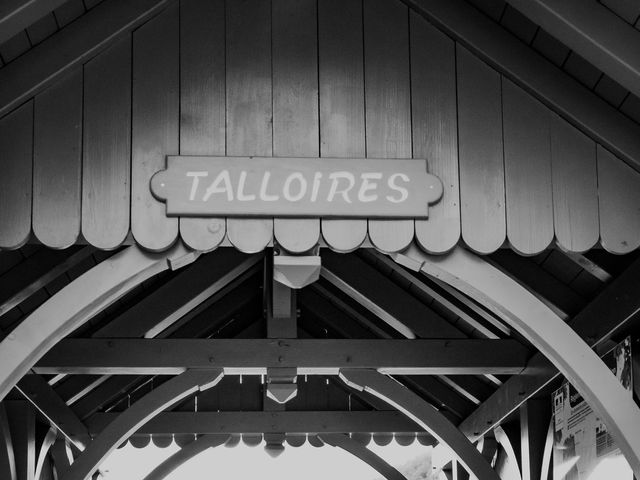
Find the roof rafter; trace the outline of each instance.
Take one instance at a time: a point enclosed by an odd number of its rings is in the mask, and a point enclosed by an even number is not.
[[[636,95],[640,96],[640,33],[621,18],[598,2],[586,2],[579,0],[506,0],[513,6],[558,39]]]
[[[402,0],[409,6],[440,27],[507,76],[526,89],[568,120],[583,130],[634,168],[640,171],[640,127],[567,74],[559,69],[464,0]]]
[[[83,16],[12,62],[0,70],[0,84],[4,86],[0,91],[0,117],[7,113],[43,89],[53,81],[97,54],[122,35],[129,32],[163,9],[175,0],[137,0],[133,2],[126,0],[107,0],[98,5]]]
[[[6,41],[64,3],[66,0],[4,0],[0,6],[0,44]]]

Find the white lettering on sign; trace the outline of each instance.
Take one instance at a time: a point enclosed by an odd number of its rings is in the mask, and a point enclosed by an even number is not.
[[[438,201],[442,195],[442,185],[438,178],[426,172],[426,160],[404,159],[359,159],[224,157],[202,157],[168,156],[168,169],[154,175],[150,188],[157,199],[167,202],[167,215],[192,216],[288,216],[410,218],[427,218],[429,205]]]

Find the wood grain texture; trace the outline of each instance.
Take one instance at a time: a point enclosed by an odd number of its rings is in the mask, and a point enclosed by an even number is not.
[[[554,237],[549,120],[548,109],[507,79],[503,79],[503,120],[507,235],[511,247],[522,255],[533,255],[541,252],[551,244]]]
[[[462,236],[466,244],[476,252],[485,254],[493,252],[503,244],[506,237],[503,147],[502,136],[501,85],[499,74],[457,43],[458,117],[460,185],[462,232]]]
[[[179,39],[178,4],[176,2],[133,33],[133,88],[132,125],[132,161],[131,176],[132,188],[131,211],[131,227],[134,238],[144,248],[154,251],[164,250],[176,240],[178,233],[178,219],[165,217],[165,204],[157,201],[152,195],[149,186],[151,176],[166,166],[165,155],[178,153],[179,133]]]
[[[226,64],[227,156],[272,156],[272,94],[271,59],[271,3],[267,0],[238,0],[226,3]],[[273,238],[273,219],[247,219],[227,218],[227,235],[233,246],[246,253],[255,253],[263,250]]]
[[[416,238],[421,247],[430,253],[439,254],[447,252],[456,245],[460,237],[460,201],[458,163],[455,45],[453,41],[412,11],[410,27],[411,41],[412,136],[414,158],[427,158],[429,171],[439,177],[444,187],[443,197],[436,205],[429,207],[429,220],[415,220]]]
[[[318,4],[319,96],[320,134],[320,155],[324,157],[349,157],[364,158],[366,153],[365,138],[363,45],[362,4],[361,0],[322,0]],[[364,242],[367,234],[367,220],[334,220],[322,219],[321,224],[322,235],[329,247],[337,251],[346,252],[356,249]]]
[[[127,37],[86,64],[84,68],[84,113],[82,191],[82,234],[89,243],[101,249],[109,250],[117,247],[123,243],[129,231],[130,219],[131,119],[131,38]]]
[[[409,16],[407,7],[399,2],[388,2],[384,0],[368,0],[363,3],[364,13],[364,53],[365,75],[366,133],[367,156],[374,158],[411,158],[411,119],[409,41],[408,23]],[[395,252],[403,249],[412,241],[414,233],[414,220],[370,220],[368,224],[368,231],[371,242],[380,250],[386,252]]]
[[[17,249],[27,242],[31,232],[32,190],[33,128],[33,102],[29,101],[24,105],[0,120],[0,167],[3,173],[0,177],[0,234],[0,249]]]
[[[556,240],[564,249],[575,252],[586,252],[595,245],[599,237],[598,195],[597,188],[596,147],[593,141],[555,114],[551,114],[550,122],[551,140],[554,227]]]
[[[600,241],[603,247],[611,253],[624,254],[631,252],[640,246],[640,174],[627,165],[603,147],[598,144],[597,149],[599,214],[600,222]]]
[[[317,0],[272,0],[273,130],[273,154],[280,157],[307,156],[317,157],[319,152],[318,97],[317,38]],[[302,253],[311,249],[318,243],[320,236],[320,219],[283,219],[275,218],[274,223],[274,236],[280,246],[291,253]]]
[[[225,155],[225,7],[224,0],[181,0],[180,8],[180,155]],[[192,248],[202,251],[208,251],[217,247],[223,241],[226,231],[226,218],[212,218],[202,219],[183,217],[179,219],[181,238]]]
[[[82,128],[82,70],[76,70],[36,97],[34,108],[34,155],[33,178],[33,231],[38,240],[49,247],[59,249],[68,247],[76,241],[80,232],[81,214],[81,150]]]

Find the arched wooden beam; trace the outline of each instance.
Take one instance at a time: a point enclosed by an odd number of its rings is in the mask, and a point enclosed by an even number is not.
[[[495,437],[504,453],[505,457],[501,463],[500,468],[496,467],[503,478],[516,478],[521,479],[523,478],[520,467],[517,455],[510,437],[507,433],[501,426],[497,426],[494,430]]]
[[[197,255],[187,250],[181,243],[166,252],[159,254],[148,253],[135,246],[131,246],[100,263],[76,279],[49,299],[18,325],[0,344],[0,401],[4,398],[9,391],[50,348],[94,315],[120,298],[133,288],[149,278],[171,267],[180,266],[195,259]]]
[[[597,355],[572,329],[545,305],[519,284],[478,256],[460,247],[445,256],[430,256],[413,245],[401,255],[396,255],[394,259],[405,266],[437,278],[451,285],[495,312],[528,340],[547,357],[581,394],[592,408],[600,414],[636,475],[640,478],[640,428],[640,412],[633,399]]]
[[[46,434],[41,444],[38,454],[35,471],[34,479],[39,480],[42,474],[43,469],[47,460],[49,451],[56,439],[58,434],[56,428],[51,427]]]
[[[160,464],[145,477],[144,480],[163,480],[174,471],[182,465],[209,448],[213,448],[222,445],[228,441],[231,435],[204,435],[183,447]]]
[[[483,480],[500,480],[496,473],[472,443],[444,416],[420,397],[393,379],[374,370],[362,369],[341,369],[339,375],[344,382],[353,388],[370,393],[401,411],[435,437],[439,441],[447,445],[453,452],[458,461],[471,473]]]
[[[106,457],[143,425],[159,413],[167,408],[199,390],[204,390],[212,387],[218,383],[223,376],[223,369],[212,369],[210,370],[188,370],[164,383],[140,399],[111,422],[74,462],[64,476],[62,480],[88,480]]]
[[[405,476],[379,456],[360,443],[351,439],[348,435],[342,434],[323,434],[318,436],[324,443],[334,447],[338,447],[353,455],[373,468],[387,480],[406,480]]]

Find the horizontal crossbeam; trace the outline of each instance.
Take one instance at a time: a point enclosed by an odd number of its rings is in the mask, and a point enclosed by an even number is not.
[[[210,368],[223,368],[226,374],[265,374],[268,367],[297,368],[299,374],[335,375],[340,368],[372,368],[388,374],[416,375],[497,374],[513,375],[521,372],[528,357],[528,350],[515,340],[464,339],[446,340],[400,340],[254,339],[66,339],[50,350],[32,369],[38,374],[133,374],[140,375],[163,374],[179,374],[187,369]]]
[[[138,430],[136,435],[205,434],[251,434],[267,432],[279,432],[295,434],[314,433],[406,433],[423,432],[423,429],[403,414],[397,411],[232,411],[220,412],[165,412],[156,416]],[[88,429],[93,436],[99,433],[119,414],[115,413],[96,413],[87,420]]]

